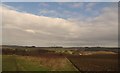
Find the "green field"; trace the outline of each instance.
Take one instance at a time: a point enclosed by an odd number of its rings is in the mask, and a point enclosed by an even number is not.
[[[48,71],[48,69],[46,68],[35,65],[31,62],[30,61],[28,62],[27,60],[19,58],[18,56],[14,55],[3,55],[2,60],[2,66],[3,64],[2,69],[4,71]]]
[[[76,70],[72,65],[70,62],[65,59],[61,59],[63,60],[59,59],[55,59],[51,58],[53,59],[47,58],[39,58],[27,56],[23,56],[11,55],[3,55],[2,60],[2,70],[5,71],[71,71],[69,70],[75,71]]]

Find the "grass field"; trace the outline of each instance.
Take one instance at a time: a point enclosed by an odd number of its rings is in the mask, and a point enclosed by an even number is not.
[[[25,56],[10,55],[3,55],[2,61],[3,63],[1,64],[3,64],[2,68],[3,66],[2,70],[5,71],[69,71],[73,70],[71,71],[76,71],[76,70],[69,61],[66,60],[68,59],[63,58],[65,59],[61,58],[43,58],[39,57]]]
[[[31,62],[29,60],[29,62],[24,59],[22,59],[15,55],[3,55],[2,66],[3,64],[2,69],[4,71],[48,71],[48,69],[46,68],[35,65]]]

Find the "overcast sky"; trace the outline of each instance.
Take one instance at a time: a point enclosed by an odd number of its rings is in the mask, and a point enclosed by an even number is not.
[[[85,3],[74,3],[70,2],[62,3],[44,3],[40,2],[34,3],[27,2],[17,3],[18,2],[14,3],[10,2],[12,3],[3,3],[2,6],[2,10],[0,10],[0,14],[2,14],[2,18],[3,36],[3,44],[10,45],[26,45],[45,46],[118,46],[118,10],[117,3],[104,2],[100,3],[94,2],[95,3],[90,2],[92,3],[83,2]]]

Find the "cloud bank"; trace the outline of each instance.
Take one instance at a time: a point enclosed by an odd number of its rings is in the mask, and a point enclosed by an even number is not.
[[[98,15],[98,16],[90,18],[86,18],[85,21],[77,19],[73,19],[71,18],[67,19],[43,16],[39,15],[40,16],[32,14],[23,12],[18,12],[17,10],[11,9],[7,7],[3,6],[2,9],[1,11],[0,9],[0,14],[2,14],[3,36],[2,34],[3,40],[3,44],[9,44],[22,45],[26,45],[45,46],[51,46],[55,45],[62,46],[117,46],[118,44],[118,13],[117,8],[107,7],[102,10],[101,9],[101,14]],[[75,7],[77,7],[76,5]]]

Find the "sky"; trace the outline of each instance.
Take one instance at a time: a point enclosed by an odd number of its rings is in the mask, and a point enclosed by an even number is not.
[[[118,2],[120,0],[0,0],[3,2]]]
[[[38,46],[86,46],[113,46],[117,47],[118,45],[118,8],[117,3],[113,2],[65,2],[20,2],[4,2],[1,7],[0,14],[2,14],[2,30],[3,36],[2,34],[3,40],[3,42],[2,43],[6,45],[18,45],[33,46],[31,45]]]

